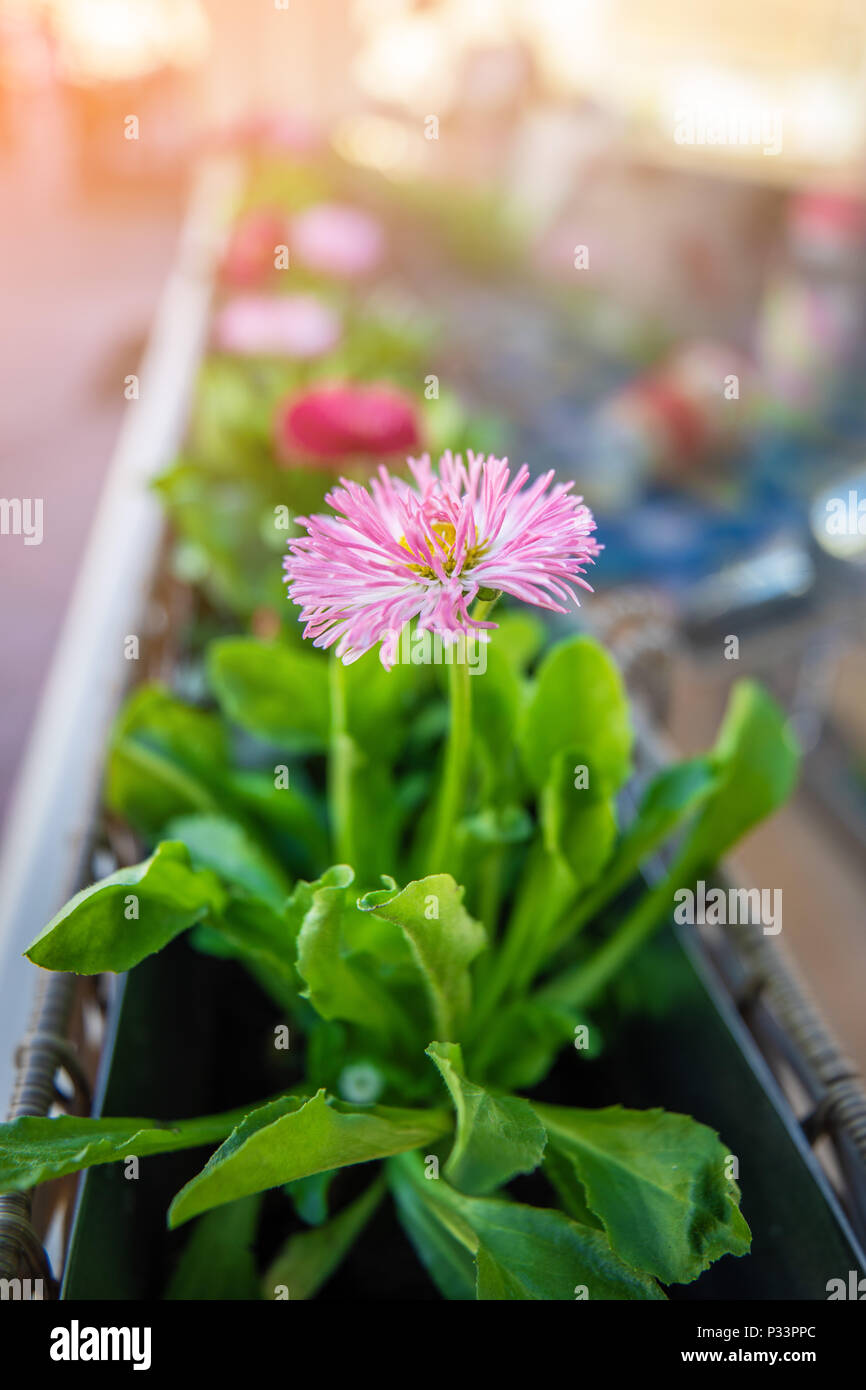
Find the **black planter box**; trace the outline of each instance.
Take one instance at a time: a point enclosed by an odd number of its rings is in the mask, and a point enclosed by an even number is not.
[[[735,1010],[704,972],[698,956],[669,928],[637,956],[621,980],[636,1000],[650,997],[646,978],[664,981],[664,1010],[624,1012],[600,1058],[588,1061],[572,1049],[563,1054],[541,1091],[557,1103],[590,1106],[618,1103],[637,1108],[659,1106],[689,1114],[719,1131],[738,1161],[744,1213],[754,1234],[751,1254],[742,1258],[724,1257],[693,1284],[670,1289],[671,1298],[701,1300],[825,1300],[828,1281],[866,1272],[863,1257],[824,1174],[806,1144],[792,1112]],[[122,983],[106,1043],[97,1113],[172,1118],[221,1110],[265,1097],[276,1089],[266,1065],[273,1020],[269,1004],[236,965],[196,955],[182,940],[138,966]],[[61,1296],[70,1299],[158,1299],[189,1232],[167,1232],[165,1214],[172,1196],[205,1162],[207,1150],[143,1159],[138,1180],[125,1179],[122,1164],[95,1168],[83,1175]],[[437,1297],[386,1205],[320,1296],[327,1300],[423,1300]],[[544,1203],[550,1200],[546,1184],[536,1176],[515,1183],[514,1193]]]

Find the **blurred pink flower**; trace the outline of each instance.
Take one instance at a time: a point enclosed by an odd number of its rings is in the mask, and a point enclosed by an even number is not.
[[[249,295],[236,296],[218,312],[214,325],[214,339],[217,347],[224,351],[243,355],[272,354],[304,359],[317,357],[331,350],[339,340],[341,332],[340,317],[330,308],[312,295]]]
[[[338,203],[322,203],[310,207],[294,217],[291,228],[291,250],[301,264],[313,271],[346,279],[361,277],[374,271],[383,259],[385,244],[384,232],[380,222],[362,210]]]
[[[221,265],[221,277],[226,283],[238,287],[258,285],[275,270],[276,247],[288,244],[286,219],[277,209],[258,209],[248,213],[238,221],[233,230]]]
[[[525,463],[511,480],[507,461],[468,453],[467,462],[446,452],[435,473],[428,457],[408,460],[415,485],[391,476],[383,465],[368,489],[346,479],[325,498],[336,514],[298,518],[309,534],[291,542],[284,565],[290,600],[300,606],[305,636],[321,648],[336,645],[336,654],[347,665],[381,642],[380,659],[387,669],[394,663],[401,630],[410,620],[450,642],[498,625],[471,619],[468,609],[481,589],[501,590],[531,604],[561,612],[567,599],[577,602],[576,587],[591,588],[582,575],[601,549],[592,534],[596,525],[589,509],[571,493],[572,483],[555,483],[552,471],[531,482]]]
[[[283,459],[290,462],[299,455],[324,460],[334,460],[360,455],[381,455],[404,454],[420,444],[420,433],[414,403],[401,392],[387,386],[347,384],[315,387],[284,403],[278,410],[276,421],[277,451]]]

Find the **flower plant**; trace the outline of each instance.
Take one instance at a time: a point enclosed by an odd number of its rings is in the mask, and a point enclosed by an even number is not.
[[[197,1118],[22,1118],[0,1128],[0,1190],[18,1190],[95,1165],[210,1144],[214,1152],[170,1203],[168,1225],[195,1223],[167,1293],[175,1297],[314,1297],[383,1203],[390,1202],[432,1283],[446,1299],[665,1299],[667,1286],[691,1282],[718,1257],[745,1254],[750,1239],[723,1141],[705,1124],[661,1109],[583,1108],[576,1032],[591,1023],[623,966],[671,914],[675,889],[692,882],[789,794],[798,755],[780,710],[757,685],[737,684],[713,749],[660,771],[642,791],[635,814],[621,824],[621,796],[632,775],[632,730],[624,684],[609,654],[585,632],[553,640],[528,607],[565,611],[598,551],[590,510],[550,475],[532,481],[501,459],[445,456],[436,469],[426,458],[411,463],[411,482],[382,471],[365,486],[348,478],[330,496],[331,514],[309,515],[286,560],[287,591],[305,626],[266,643],[249,636],[220,637],[206,655],[213,707],[194,707],[160,686],[140,686],[120,712],[109,751],[105,799],[151,846],[149,855],[76,894],[26,952],[38,967],[89,974],[130,969],[186,931],[196,949],[242,963],[266,993],[292,1038],[276,1095],[253,1094],[240,1110]],[[285,1191],[283,1244],[261,1269],[248,1253],[270,1189]],[[574,1107],[539,1099],[543,1081],[563,1053],[572,1056]],[[640,878],[641,865],[667,848],[669,872],[652,889]],[[526,1174],[535,1174],[539,1201],[522,1201]]]

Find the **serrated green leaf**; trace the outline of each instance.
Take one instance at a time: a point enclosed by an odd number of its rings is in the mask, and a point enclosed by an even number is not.
[[[585,1189],[589,1206],[602,1221],[613,1249],[633,1267],[647,1271],[666,1283],[686,1283],[696,1278],[712,1261],[727,1253],[742,1255],[749,1250],[751,1233],[738,1208],[739,1188],[724,1174],[728,1153],[715,1132],[691,1118],[657,1109],[645,1111],[626,1110],[619,1106],[593,1111],[533,1104],[548,1132],[550,1146],[569,1159]]]
[[[285,1184],[311,1174],[384,1157],[436,1141],[451,1129],[450,1117],[441,1111],[371,1106],[353,1106],[327,1097],[323,1090],[310,1099],[289,1095],[251,1112],[203,1168],[176,1196],[169,1211],[169,1223],[172,1228],[207,1210],[246,1195]]]
[[[369,893],[359,902],[359,907],[397,925],[407,938],[430,996],[435,1030],[443,1041],[451,1041],[469,1009],[471,990],[468,966],[487,943],[484,928],[468,914],[463,905],[463,891],[449,874],[436,874],[414,881],[399,891],[386,890]]]
[[[334,866],[317,884],[309,885],[310,894],[297,938],[297,971],[306,986],[304,993],[322,1018],[356,1023],[374,1033],[412,1040],[413,1030],[395,997],[363,953],[352,950],[351,932],[355,923],[363,931],[364,919],[356,904],[356,895],[352,890],[354,872],[347,866]]]
[[[518,1174],[532,1172],[542,1161],[546,1140],[544,1128],[528,1102],[517,1097],[497,1094],[475,1084],[466,1077],[461,1049],[458,1045],[433,1042],[425,1050],[438,1069],[450,1093],[457,1116],[457,1133],[445,1169],[448,1180],[461,1191],[473,1195],[486,1195],[509,1181]]]
[[[441,1258],[428,1261],[428,1268],[438,1284],[444,1265],[448,1278],[439,1285],[448,1297],[467,1296],[450,1292],[458,1283],[459,1262],[455,1252],[460,1246],[474,1259],[476,1274],[476,1298],[483,1301],[569,1301],[579,1298],[625,1301],[664,1300],[665,1295],[652,1278],[627,1266],[611,1249],[603,1232],[580,1225],[556,1210],[531,1207],[494,1198],[469,1197],[458,1192],[443,1179],[425,1179],[419,1158],[411,1153],[389,1163],[392,1186],[411,1235],[416,1230],[415,1209],[423,1206],[429,1232],[437,1222],[442,1232],[437,1249]],[[429,1255],[431,1244],[425,1243],[423,1249]],[[462,1267],[465,1285],[465,1258]]]
[[[176,1121],[164,1121],[136,1118],[87,1118],[63,1115],[50,1118],[25,1116],[0,1126],[0,1191],[20,1191],[89,1167],[122,1160],[130,1156],[144,1157],[218,1142],[227,1136],[244,1117],[251,1106],[222,1114]]]

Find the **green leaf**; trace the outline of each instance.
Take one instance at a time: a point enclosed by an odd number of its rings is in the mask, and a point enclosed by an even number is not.
[[[352,888],[354,871],[347,866],[335,866],[315,884],[309,885],[310,893],[297,940],[297,970],[306,985],[305,995],[322,1018],[356,1023],[376,1033],[412,1039],[413,1032],[396,999],[362,953],[353,951],[350,936],[354,924],[362,931],[366,921],[359,911]]]
[[[291,751],[318,751],[326,745],[329,727],[329,704],[327,663],[319,656],[275,642],[268,643],[245,637],[231,637],[216,641],[209,649],[208,673],[212,688],[226,716],[248,732]]]
[[[182,542],[174,554],[174,568],[184,580],[203,586],[219,605],[242,615],[252,614],[257,607],[286,605],[279,561],[270,545],[287,532],[274,528],[274,505],[286,504],[303,513],[294,482],[288,491],[285,473],[266,460],[266,472],[255,476],[256,455],[248,449],[236,452],[234,477],[219,477],[199,461],[182,460],[156,480],[154,487]],[[237,469],[248,470],[242,477]]]
[[[123,705],[112,731],[106,775],[106,800],[109,807],[147,835],[157,835],[172,816],[218,809],[220,780],[228,761],[227,731],[218,717],[187,705],[158,684],[140,686]]]
[[[523,843],[530,839],[534,828],[532,818],[522,806],[506,805],[502,806],[490,806],[462,820],[459,827],[461,841],[475,851]]]
[[[148,955],[161,950],[169,941],[212,911],[220,912],[226,895],[212,872],[193,870],[185,845],[167,840],[159,845],[149,860],[120,870],[73,896],[24,953],[34,963],[49,969],[84,974],[127,971]]]
[[[419,1254],[446,1297],[467,1297],[456,1290],[466,1285],[466,1258],[461,1265],[456,1251],[460,1246],[475,1262],[477,1299],[486,1301],[535,1300],[571,1301],[578,1297],[616,1301],[664,1300],[665,1295],[651,1278],[627,1266],[610,1248],[603,1233],[574,1222],[560,1212],[493,1198],[469,1197],[457,1192],[443,1179],[425,1179],[418,1156],[407,1155],[389,1164],[393,1190],[411,1238],[416,1237],[418,1208],[425,1210],[427,1240],[417,1242]],[[434,1222],[443,1232],[432,1247]],[[430,1258],[431,1248],[435,1249],[437,1258]]]
[[[333,1170],[329,1170],[286,1184],[285,1190],[292,1202],[298,1215],[307,1225],[316,1226],[322,1225],[329,1219],[328,1198],[329,1189],[337,1172]]]
[[[164,1295],[165,1300],[215,1300],[246,1301],[259,1299],[259,1282],[253,1248],[261,1203],[261,1195],[257,1194],[208,1213],[199,1219],[181,1255]]]
[[[569,924],[568,935],[577,926],[588,920],[629,883],[644,862],[686,818],[694,814],[718,784],[718,775],[711,758],[697,757],[663,769],[648,784],[633,820],[621,837],[605,867],[603,878],[579,904],[577,922]]]
[[[783,711],[762,687],[751,681],[740,681],[734,686],[719,735],[711,756],[719,776],[717,788],[706,800],[683,847],[682,857],[693,863],[711,865],[754,825],[774,812],[789,796],[796,782],[799,758],[799,750]]]
[[[562,1208],[569,1217],[580,1224],[603,1230],[603,1224],[588,1206],[585,1191],[576,1173],[574,1165],[555,1148],[549,1147],[545,1155],[543,1170],[545,1176],[557,1194]]]
[[[771,813],[788,797],[797,776],[798,751],[782,711],[762,688],[747,680],[734,687],[720,735],[710,760],[717,777],[664,880],[642,896],[592,956],[551,979],[540,992],[545,1000],[582,1008],[600,995],[625,963],[665,920],[670,920],[677,890],[706,870],[758,821]]]
[[[291,1301],[312,1299],[335,1271],[375,1211],[385,1192],[385,1182],[380,1179],[374,1183],[358,1198],[329,1221],[310,1230],[291,1236],[268,1269],[262,1280],[262,1297],[273,1298],[278,1288],[285,1288]]]
[[[167,838],[185,843],[195,867],[209,869],[218,874],[222,879],[240,887],[253,896],[260,898],[279,912],[291,891],[291,884],[279,863],[254,837],[245,827],[228,817],[216,815],[198,815],[174,818],[166,828]]]
[[[375,1106],[355,1106],[326,1097],[323,1089],[310,1099],[289,1095],[253,1111],[233,1132],[204,1167],[176,1196],[169,1211],[169,1225],[175,1227],[201,1212],[249,1194],[285,1184],[314,1173],[381,1158],[436,1141],[450,1130],[450,1118],[441,1111],[404,1109]]]
[[[487,747],[495,767],[501,768],[505,754],[513,745],[513,731],[518,718],[521,703],[522,689],[520,678],[505,650],[496,644],[496,633],[483,651],[487,668],[472,678],[472,720],[477,735]]]
[[[606,651],[590,637],[578,636],[556,644],[547,654],[540,665],[534,689],[517,734],[526,771],[534,787],[540,791],[547,780],[554,756],[564,750],[584,750],[587,763],[591,754],[597,795],[614,793],[629,776],[632,739],[627,697],[619,671]]]
[[[588,768],[589,786],[576,786],[575,768],[579,766],[580,753],[573,750],[561,750],[552,758],[549,774],[541,793],[539,809],[545,848],[548,854],[560,858],[573,878],[576,891],[584,891],[594,883],[610,856],[617,834],[616,810],[613,797],[598,792],[599,784],[604,785],[601,774],[596,775],[592,756],[584,765]]]
[[[548,1132],[550,1146],[570,1161],[586,1191],[588,1205],[602,1221],[613,1249],[633,1267],[652,1273],[665,1283],[686,1283],[696,1278],[712,1261],[725,1254],[743,1255],[749,1249],[751,1233],[738,1208],[739,1188],[724,1174],[728,1152],[714,1131],[688,1117],[658,1109],[643,1111],[626,1110],[619,1106],[594,1111],[535,1104],[535,1108]]]
[[[51,1118],[23,1117],[0,1126],[0,1191],[20,1191],[89,1167],[122,1160],[131,1156],[144,1157],[218,1142],[227,1136],[243,1118],[249,1108],[244,1108],[223,1114],[175,1121],[132,1118],[86,1118],[63,1115]]]
[[[390,1183],[400,1221],[418,1257],[438,1290],[446,1299],[454,1301],[474,1301],[476,1296],[475,1262],[471,1242],[456,1238],[434,1203],[428,1200],[423,1188],[393,1162],[388,1165]]]
[[[511,1180],[516,1174],[532,1172],[542,1161],[546,1140],[545,1130],[529,1103],[516,1097],[489,1092],[466,1078],[461,1048],[457,1045],[433,1042],[426,1050],[436,1065],[450,1093],[457,1115],[457,1130],[453,1147],[445,1168],[446,1177],[461,1191],[473,1195],[485,1195]]]
[[[494,617],[498,625],[491,637],[492,645],[506,653],[515,670],[522,673],[528,669],[541,650],[546,639],[545,624],[522,607],[501,613],[497,607]]]
[[[414,881],[399,891],[386,890],[369,893],[359,902],[359,907],[397,925],[407,938],[430,996],[435,1030],[443,1040],[450,1041],[468,1012],[471,992],[468,966],[486,944],[486,935],[481,924],[470,917],[463,905],[463,891],[449,874],[438,874]]]

